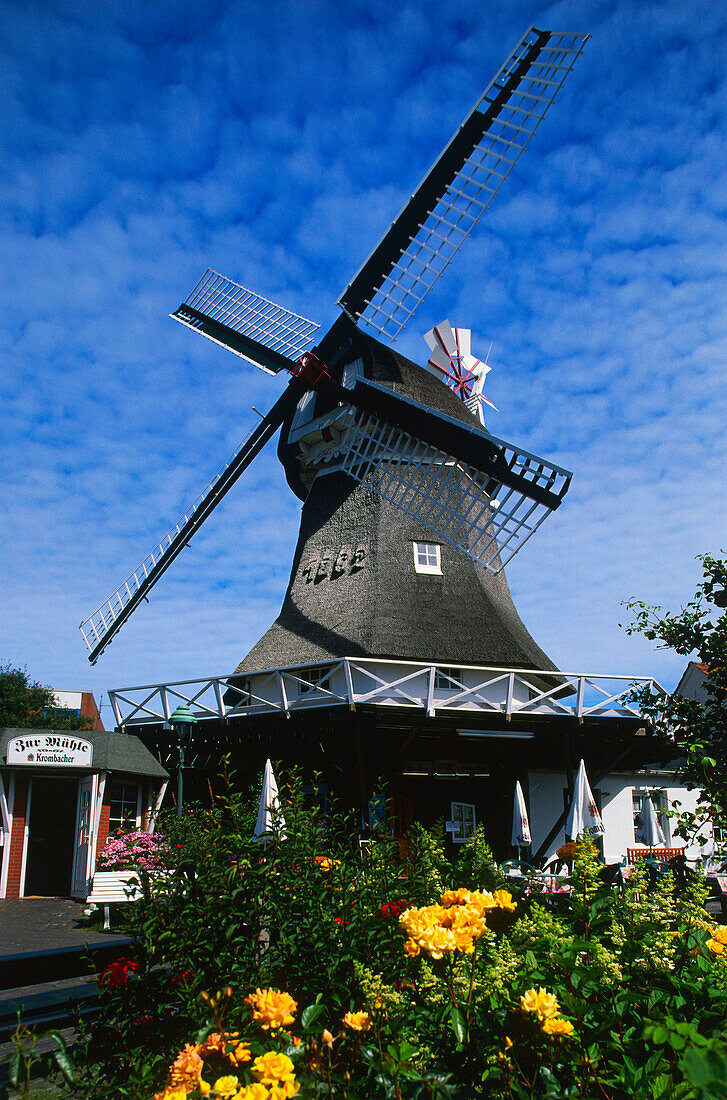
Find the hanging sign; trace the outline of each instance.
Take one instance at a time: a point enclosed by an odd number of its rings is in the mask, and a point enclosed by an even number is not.
[[[58,767],[89,767],[93,757],[93,745],[86,740],[72,735],[41,733],[30,733],[26,735],[13,738],[7,744],[7,765],[38,765]]]

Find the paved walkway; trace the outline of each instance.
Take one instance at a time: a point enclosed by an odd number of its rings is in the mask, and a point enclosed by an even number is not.
[[[108,944],[110,939],[118,938],[124,933],[114,932],[105,933],[96,926],[92,927],[84,914],[85,902],[69,899],[29,898],[17,900],[0,900],[0,956],[22,952],[47,950],[91,944]]]

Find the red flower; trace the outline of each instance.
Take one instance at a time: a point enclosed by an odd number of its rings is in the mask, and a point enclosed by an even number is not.
[[[340,925],[349,925],[350,922],[340,917],[337,916],[333,918],[335,922]]]
[[[400,914],[410,907],[409,901],[403,897],[399,899],[383,904],[378,911],[379,915],[385,918],[398,918]]]
[[[189,981],[192,977],[192,973],[188,970],[184,970],[172,976],[171,981],[172,984],[177,985],[184,981]]]
[[[127,983],[130,974],[138,971],[139,967],[138,963],[129,959],[120,958],[110,964],[98,975],[98,984],[101,989],[119,986]]]

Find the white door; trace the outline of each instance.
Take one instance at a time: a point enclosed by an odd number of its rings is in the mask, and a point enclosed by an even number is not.
[[[76,822],[76,846],[74,864],[72,894],[85,900],[89,892],[89,866],[92,820],[92,801],[94,776],[88,776],[80,781]]]

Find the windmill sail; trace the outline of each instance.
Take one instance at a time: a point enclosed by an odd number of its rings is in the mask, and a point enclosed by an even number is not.
[[[571,481],[570,472],[490,434],[464,425],[374,383],[358,381],[350,397],[358,409],[350,413],[340,445],[342,470],[421,523],[437,538],[459,548],[494,572],[500,571],[553,510],[559,507]]]
[[[275,433],[285,417],[292,413],[304,389],[294,378],[266,417],[256,426],[187,511],[123,584],[86,619],[80,624],[80,629],[89,652],[89,662],[94,663],[142,599],[146,598],[152,587],[184,548],[196,531],[240,476]]]
[[[585,46],[588,35],[542,31],[530,27],[410,199],[339,299],[339,303],[354,321],[360,318],[391,340],[396,338],[481,218],[531,139]]]
[[[270,373],[276,373],[282,369],[291,370],[302,354],[312,346],[314,335],[320,326],[257,294],[209,268],[185,301],[170,316]]]

